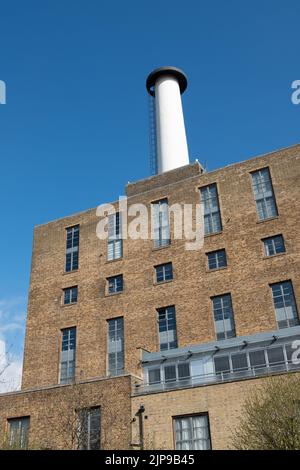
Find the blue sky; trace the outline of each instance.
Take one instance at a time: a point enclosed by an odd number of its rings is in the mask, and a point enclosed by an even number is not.
[[[198,158],[209,170],[299,142],[300,107],[291,103],[291,83],[299,78],[300,1],[256,0],[249,1],[233,0],[188,0],[184,2],[176,0],[135,0],[107,2],[96,0],[11,0],[0,4],[0,79],[7,83],[7,105],[0,105],[0,192],[2,227],[0,234],[0,338],[13,345],[12,352],[19,357],[23,346],[23,332],[30,267],[33,226],[115,199],[124,192],[125,183],[149,176],[148,117],[145,78],[153,68],[163,65],[174,65],[183,69],[189,77],[189,85],[184,97],[184,110],[191,162]]]

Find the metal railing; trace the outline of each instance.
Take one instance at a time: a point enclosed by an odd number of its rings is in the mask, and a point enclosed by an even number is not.
[[[153,393],[157,392],[175,390],[185,388],[190,388],[198,386],[203,386],[213,384],[229,382],[275,374],[277,373],[294,371],[300,369],[300,364],[296,364],[289,361],[278,363],[278,364],[258,366],[246,368],[239,370],[205,374],[185,378],[172,381],[161,381],[157,383],[145,384],[145,383],[133,385],[133,394],[136,395]]]

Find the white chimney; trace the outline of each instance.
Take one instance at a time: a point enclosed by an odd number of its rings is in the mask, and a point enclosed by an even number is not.
[[[185,90],[187,86],[187,77],[181,70],[174,67],[167,66],[156,69],[148,76],[146,86],[149,94],[153,96],[155,100],[156,118],[156,129],[157,163],[158,173],[163,173],[189,164],[189,158],[181,99],[181,95]]]

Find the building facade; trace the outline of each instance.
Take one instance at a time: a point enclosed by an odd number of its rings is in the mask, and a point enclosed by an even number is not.
[[[135,240],[122,238],[122,215],[118,202],[112,203],[117,213],[108,217],[108,239],[100,240],[96,232],[99,217],[94,209],[35,227],[33,249],[22,385],[21,391],[0,395],[0,433],[6,445],[34,448],[175,449],[225,449],[231,447],[231,436],[239,421],[245,397],[271,374],[297,373],[299,366],[293,362],[293,341],[300,339],[299,313],[300,291],[299,271],[300,263],[299,211],[300,145],[291,147],[206,173],[197,162],[127,185],[126,190],[128,207],[134,204],[143,204],[155,220],[155,237]],[[174,219],[167,209],[174,204],[202,205],[204,243],[200,249],[186,250],[186,239],[174,239]]]

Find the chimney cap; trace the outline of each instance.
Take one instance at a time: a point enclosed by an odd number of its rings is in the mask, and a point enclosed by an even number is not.
[[[146,82],[146,86],[147,90],[150,95],[154,96],[154,92],[153,88],[157,79],[162,76],[165,75],[170,75],[174,77],[178,80],[179,85],[181,94],[186,90],[187,86],[187,77],[184,72],[180,69],[172,66],[163,66],[152,71],[149,75]]]

